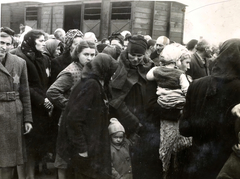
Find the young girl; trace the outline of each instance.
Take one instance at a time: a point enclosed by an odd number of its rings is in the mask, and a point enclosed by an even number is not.
[[[129,142],[125,137],[125,130],[124,128],[119,121],[115,118],[111,118],[110,121],[109,128],[108,126],[109,133],[111,140],[111,150],[112,170],[112,178],[115,179],[132,179],[132,172],[130,155],[129,150]]]
[[[183,55],[186,56],[186,55],[181,48],[176,46],[176,44],[172,44],[166,46],[163,50],[160,56],[160,66],[154,67],[147,73],[146,78],[151,81],[152,80],[156,80],[158,85],[156,94],[158,95],[157,103],[166,111],[164,112],[171,114],[171,110],[174,109],[179,112],[179,117],[185,103],[185,97],[187,90],[189,86],[189,82],[183,70],[178,69],[181,65]],[[161,118],[160,135],[160,150],[159,148],[160,160],[162,161],[164,176],[166,179],[169,170],[171,157],[174,156],[174,159],[176,159],[176,155],[180,150],[192,145],[191,144],[191,138],[182,137],[179,133],[178,118],[174,121],[167,119],[167,117]],[[175,167],[177,167],[177,163],[174,162]]]

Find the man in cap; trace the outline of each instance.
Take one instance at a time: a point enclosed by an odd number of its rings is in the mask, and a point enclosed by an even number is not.
[[[149,159],[152,154],[151,149],[151,145],[148,138],[150,129],[148,127],[153,125],[148,121],[146,119],[146,115],[145,106],[147,98],[147,92],[146,88],[147,86],[146,73],[150,70],[151,66],[145,64],[143,60],[147,47],[147,42],[142,35],[134,35],[129,38],[129,42],[127,47],[120,55],[119,59],[119,64],[118,68],[112,78],[110,85],[111,92],[112,98],[110,101],[110,110],[111,116],[118,118],[118,119],[125,128],[127,138],[134,144],[133,148],[131,149],[132,153],[133,178],[139,179],[152,178],[152,171],[154,168],[152,162],[156,162],[154,161],[149,161]],[[138,141],[139,137],[141,138],[141,142]],[[156,172],[159,173],[160,167]],[[156,161],[159,161],[159,160],[156,156]]]
[[[150,56],[150,57],[153,61],[155,64],[156,65],[158,66],[160,61],[159,60],[159,56],[162,51],[166,45],[170,44],[170,40],[167,37],[163,36],[159,36],[156,41],[155,48],[156,50],[153,52],[152,53]]]
[[[1,84],[0,91],[0,106],[1,110],[0,117],[0,141],[1,145],[0,150],[0,178],[8,179],[12,178],[12,174],[14,167],[18,166],[22,166],[26,160],[26,151],[24,143],[24,135],[30,132],[32,128],[32,117],[30,99],[29,87],[28,82],[27,69],[25,60],[18,57],[9,53],[9,50],[11,50],[13,41],[12,33],[13,31],[9,28],[1,28],[0,37],[0,80]],[[20,178],[23,176],[19,176]]]

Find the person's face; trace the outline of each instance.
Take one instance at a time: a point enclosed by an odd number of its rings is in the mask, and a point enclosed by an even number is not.
[[[160,44],[156,44],[156,49],[159,54],[163,49],[165,46],[166,45]]]
[[[128,53],[128,58],[131,64],[131,65],[136,66],[140,64],[143,60],[144,55],[142,54],[132,53]]]
[[[65,36],[63,32],[59,31],[57,37],[61,42],[64,42],[64,38]]]
[[[212,56],[212,51],[210,46],[207,46],[205,49],[205,57],[207,58],[211,58]]]
[[[41,35],[40,37],[35,40],[35,46],[36,50],[40,51],[41,52],[45,51],[44,50],[44,48],[46,44],[45,45],[45,40],[44,35]]]
[[[11,49],[12,49],[12,38],[10,37],[1,37],[0,40],[0,59],[3,59],[8,51]]]
[[[191,59],[189,58],[187,58],[183,60],[182,61],[179,67],[179,69],[180,69],[185,72],[189,69],[190,69],[190,65]]]
[[[79,57],[79,62],[83,65],[84,65],[88,62],[92,60],[95,56],[95,49],[91,48],[84,48],[80,54],[79,52],[78,59]]]
[[[124,133],[122,132],[117,132],[111,135],[111,140],[114,145],[121,145],[124,139]]]
[[[82,38],[81,37],[77,37],[73,39],[73,42],[70,48],[70,52],[72,52],[75,47],[76,47],[78,43],[80,43],[81,40],[82,42]]]
[[[60,46],[58,46],[55,51],[53,55],[54,57],[58,57],[61,53]]]

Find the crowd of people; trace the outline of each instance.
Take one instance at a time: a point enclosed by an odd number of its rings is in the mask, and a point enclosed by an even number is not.
[[[129,31],[115,32],[108,37],[98,40],[94,33],[90,32],[83,33],[77,29],[71,29],[66,32],[59,27],[53,34],[48,34],[41,30],[28,27],[20,24],[20,34],[16,35],[14,31],[8,27],[1,27],[0,50],[0,81],[2,81],[0,89],[0,135],[0,179],[12,179],[15,173],[19,179],[34,179],[38,165],[42,164],[44,170],[48,170],[45,159],[50,159],[57,171],[55,176],[59,179],[149,179],[235,179],[240,178],[240,64],[240,39],[230,39],[214,47],[208,39],[194,39],[185,44],[175,42],[163,35],[154,40],[150,35],[133,34]]]

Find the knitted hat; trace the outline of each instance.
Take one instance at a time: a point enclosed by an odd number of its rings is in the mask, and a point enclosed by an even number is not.
[[[160,61],[166,64],[172,63],[176,63],[178,59],[179,59],[182,54],[181,52],[181,48],[180,48],[173,44],[172,44],[165,46],[165,47],[161,53],[161,55],[160,53],[161,57]]]
[[[171,42],[170,41],[167,37],[163,36],[161,36],[157,38],[156,43],[157,44],[167,45]]]
[[[125,134],[125,129],[124,128],[119,121],[115,118],[111,118],[110,121],[110,123],[108,127],[109,133],[109,135],[113,134],[117,132],[124,132]]]
[[[145,40],[143,36],[139,35],[134,35],[129,38],[129,42],[127,47],[127,51],[132,54],[135,53],[139,54],[143,54],[144,55],[147,48],[147,44],[148,45],[146,40]]]

